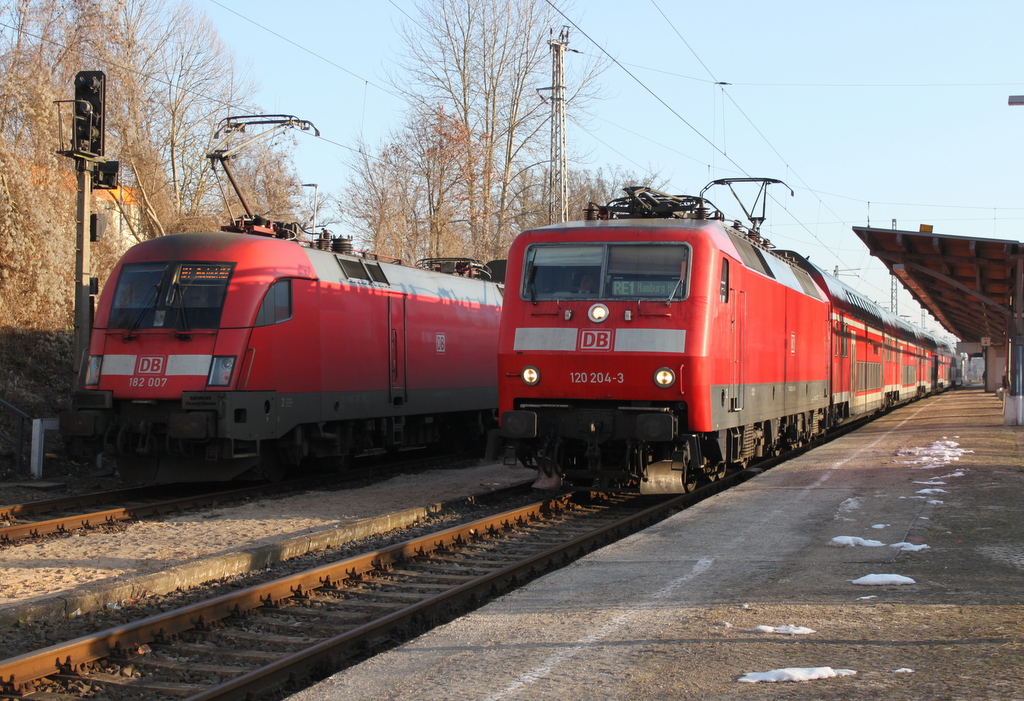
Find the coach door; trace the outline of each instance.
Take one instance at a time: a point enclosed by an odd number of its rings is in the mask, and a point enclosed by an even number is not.
[[[390,367],[390,390],[393,406],[400,406],[404,403],[406,396],[406,317],[405,312],[406,298],[402,296],[392,296],[388,298],[389,310],[389,345]]]
[[[851,414],[861,413],[862,409],[860,405],[864,399],[857,394],[860,385],[857,358],[857,350],[858,346],[856,332],[851,327],[848,331],[850,382],[850,400]]]

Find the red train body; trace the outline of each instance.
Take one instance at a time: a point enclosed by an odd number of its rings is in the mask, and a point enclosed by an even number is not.
[[[340,459],[369,450],[390,450],[482,435],[497,406],[495,352],[502,291],[496,283],[381,261],[369,256],[307,248],[292,241],[234,233],[168,235],[133,247],[118,264],[99,300],[84,389],[76,393],[73,410],[61,416],[61,430],[83,452],[100,449],[116,460],[121,475],[132,480],[182,481],[229,479],[245,473],[271,475],[310,457]]]
[[[951,353],[929,336],[890,315],[799,257],[773,254],[759,239],[708,215],[702,198],[681,198],[685,205],[666,218],[646,216],[558,224],[520,234],[510,252],[500,336],[498,368],[502,433],[518,460],[541,471],[541,484],[566,483],[596,489],[638,488],[645,493],[685,492],[699,480],[719,477],[727,467],[798,445],[840,421],[948,385]]]

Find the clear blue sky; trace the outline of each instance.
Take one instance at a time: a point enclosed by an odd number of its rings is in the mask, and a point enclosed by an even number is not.
[[[846,2],[742,0],[718,3],[579,0],[571,11],[570,47],[589,55],[609,54],[624,66],[610,65],[601,80],[607,98],[594,105],[587,130],[569,128],[570,152],[586,155],[587,167],[610,166],[657,174],[670,192],[696,194],[710,179],[755,175],[783,179],[797,192],[794,197],[777,187],[763,233],[779,247],[796,249],[829,270],[839,266],[843,279],[886,307],[889,300],[889,277],[850,230],[854,224],[917,230],[920,223],[934,224],[936,233],[1024,240],[1024,194],[1020,175],[1024,149],[1024,107],[1008,107],[1007,96],[1024,93],[1024,2],[981,0],[970,7],[963,2],[902,0]],[[293,114],[318,126],[322,140],[298,136],[297,163],[302,181],[319,183],[321,197],[339,191],[346,179],[346,159],[360,134],[372,144],[401,122],[404,104],[388,91],[385,75],[402,46],[395,28],[413,8],[412,0],[340,1],[197,0],[241,62],[263,86],[258,101],[265,112]],[[709,195],[730,217],[742,215],[726,191]],[[900,313],[921,319],[907,292],[900,294]]]

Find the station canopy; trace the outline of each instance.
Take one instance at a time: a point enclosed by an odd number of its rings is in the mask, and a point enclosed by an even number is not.
[[[987,337],[993,346],[1006,343],[1011,315],[1011,299],[1018,262],[1022,259],[1021,243],[1012,241],[865,227],[852,227],[854,231],[867,247],[872,255],[882,261],[910,292],[920,305],[928,310],[949,332],[968,342],[978,342]]]

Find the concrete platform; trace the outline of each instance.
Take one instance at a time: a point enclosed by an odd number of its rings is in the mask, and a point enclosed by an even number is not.
[[[483,699],[865,699],[1024,699],[1024,517],[1024,480],[1020,444],[1024,428],[1003,426],[1001,403],[977,390],[961,390],[919,401],[621,542],[608,547],[403,646],[358,665],[292,697],[293,701]],[[797,683],[742,683],[742,675],[785,668],[833,668],[857,673]],[[900,575],[914,584],[869,586],[852,582],[867,575]],[[785,635],[757,628],[790,625],[813,629],[806,635]],[[837,536],[881,542],[876,546],[833,547]]]

